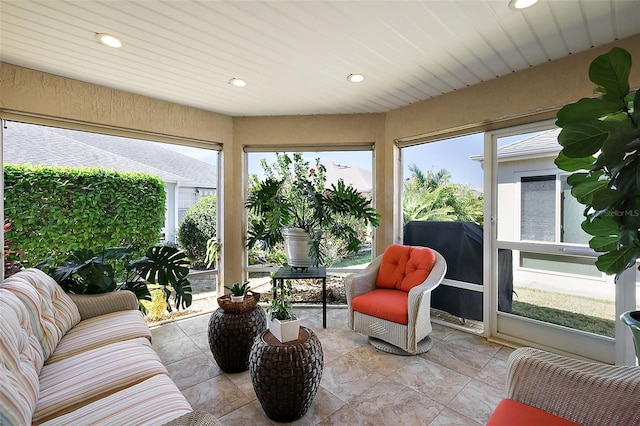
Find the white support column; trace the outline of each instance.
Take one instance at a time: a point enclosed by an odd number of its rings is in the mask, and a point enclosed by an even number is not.
[[[619,319],[621,314],[627,311],[636,310],[636,267],[627,269],[617,280],[616,285],[616,310],[615,333],[615,361],[617,365],[636,365],[636,357],[634,347],[632,334],[628,326]]]

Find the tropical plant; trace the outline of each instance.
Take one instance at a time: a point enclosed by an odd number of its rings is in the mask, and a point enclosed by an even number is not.
[[[472,191],[468,185],[462,185],[450,182],[451,176],[448,170],[442,169],[436,172],[429,170],[426,174],[414,164],[409,166],[411,176],[404,182],[403,193],[403,220],[404,224],[410,221],[418,220],[443,221],[463,221],[477,223],[482,226],[483,222],[483,199]]]
[[[205,259],[206,267],[209,268],[213,267],[218,258],[222,245],[218,241],[216,237],[212,237],[207,241],[206,248],[206,254]]]
[[[572,173],[567,180],[572,194],[585,208],[582,229],[593,237],[589,241],[590,248],[602,253],[595,263],[599,270],[608,274],[619,274],[635,264],[640,254],[639,228],[640,224],[640,91],[630,91],[629,78],[632,62],[631,55],[622,48],[614,47],[608,53],[598,56],[590,65],[589,78],[597,86],[595,91],[601,95],[595,98],[584,98],[565,106],[558,112],[556,125],[562,128],[557,140],[563,148],[554,162],[561,169]]]
[[[245,282],[245,283],[241,285],[240,283],[236,282],[231,287],[225,286],[225,288],[229,290],[233,296],[241,296],[245,295],[250,288],[249,282]]]
[[[267,312],[270,316],[271,320],[277,319],[281,321],[295,319],[296,317],[293,310],[293,304],[289,299],[293,292],[291,280],[281,280],[277,280],[277,284],[274,284],[273,290],[274,296],[270,303],[266,309]]]
[[[177,309],[189,307],[192,301],[191,286],[186,277],[189,272],[189,264],[184,252],[172,246],[158,245],[148,249],[145,256],[129,263],[132,251],[131,247],[119,247],[103,248],[98,250],[84,249],[75,250],[58,266],[51,258],[37,265],[51,276],[65,291],[77,294],[96,294],[122,290],[132,290],[139,300],[151,300],[150,288],[159,288],[164,292],[167,311],[172,309],[169,300],[174,291],[174,305]]]
[[[205,267],[207,264],[207,256],[208,242],[216,239],[216,209],[217,199],[216,195],[207,195],[202,197],[185,212],[185,216],[180,223],[177,236],[180,247],[185,251],[191,262],[192,266],[197,267]]]
[[[317,158],[315,167],[310,167],[309,162],[304,160],[301,153],[294,153],[292,158],[287,154],[276,154],[280,170],[275,171],[271,170],[262,181],[254,181],[251,187],[246,206],[250,214],[247,248],[252,249],[259,241],[262,248],[272,248],[283,242],[282,229],[291,227],[304,229],[310,236],[310,255],[315,266],[325,263],[328,248],[322,244],[323,238],[330,236],[339,241],[344,242],[346,253],[356,253],[361,247],[362,241],[358,226],[354,226],[353,219],[366,225],[377,226],[379,222],[379,215],[371,205],[371,199],[363,195],[351,185],[347,185],[341,180],[325,189],[325,168]]]

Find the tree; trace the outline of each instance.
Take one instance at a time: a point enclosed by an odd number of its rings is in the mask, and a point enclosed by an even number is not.
[[[482,226],[483,222],[483,199],[481,195],[477,195],[470,189],[469,185],[462,185],[450,182],[451,174],[445,168],[438,171],[429,170],[426,174],[414,164],[409,166],[411,176],[404,182],[403,193],[403,224],[413,220],[446,221],[462,221],[475,222]]]

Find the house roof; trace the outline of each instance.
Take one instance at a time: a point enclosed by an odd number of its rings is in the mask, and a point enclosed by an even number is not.
[[[174,182],[182,186],[216,188],[217,172],[215,166],[186,155],[170,150],[155,142],[40,126],[31,125],[15,122],[7,122],[7,129],[4,133],[4,146],[3,159],[6,164],[30,164],[47,166],[98,167],[123,172],[143,172],[158,176],[166,182]]]
[[[361,192],[372,192],[372,172],[359,167],[342,165],[332,162],[327,162],[322,164],[325,166],[327,179],[326,186],[337,183],[339,179],[342,179],[347,185],[350,184],[356,189]]]
[[[511,161],[531,159],[536,158],[556,156],[561,149],[557,139],[561,129],[559,128],[554,128],[503,146],[497,150],[497,155],[498,161]],[[481,162],[485,159],[483,154],[471,156],[472,160]]]

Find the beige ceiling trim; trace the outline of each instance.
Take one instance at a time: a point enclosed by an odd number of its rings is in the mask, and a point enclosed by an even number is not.
[[[223,145],[206,141],[157,133],[89,123],[40,115],[0,109],[0,119],[5,120],[52,127],[58,127],[72,130],[89,132],[121,137],[178,145],[208,149],[215,150],[221,150]]]
[[[361,143],[336,143],[334,144],[326,143],[315,145],[245,145],[243,148],[244,152],[314,152],[337,151],[361,151],[365,150],[370,151],[374,150],[374,142],[363,142]]]

